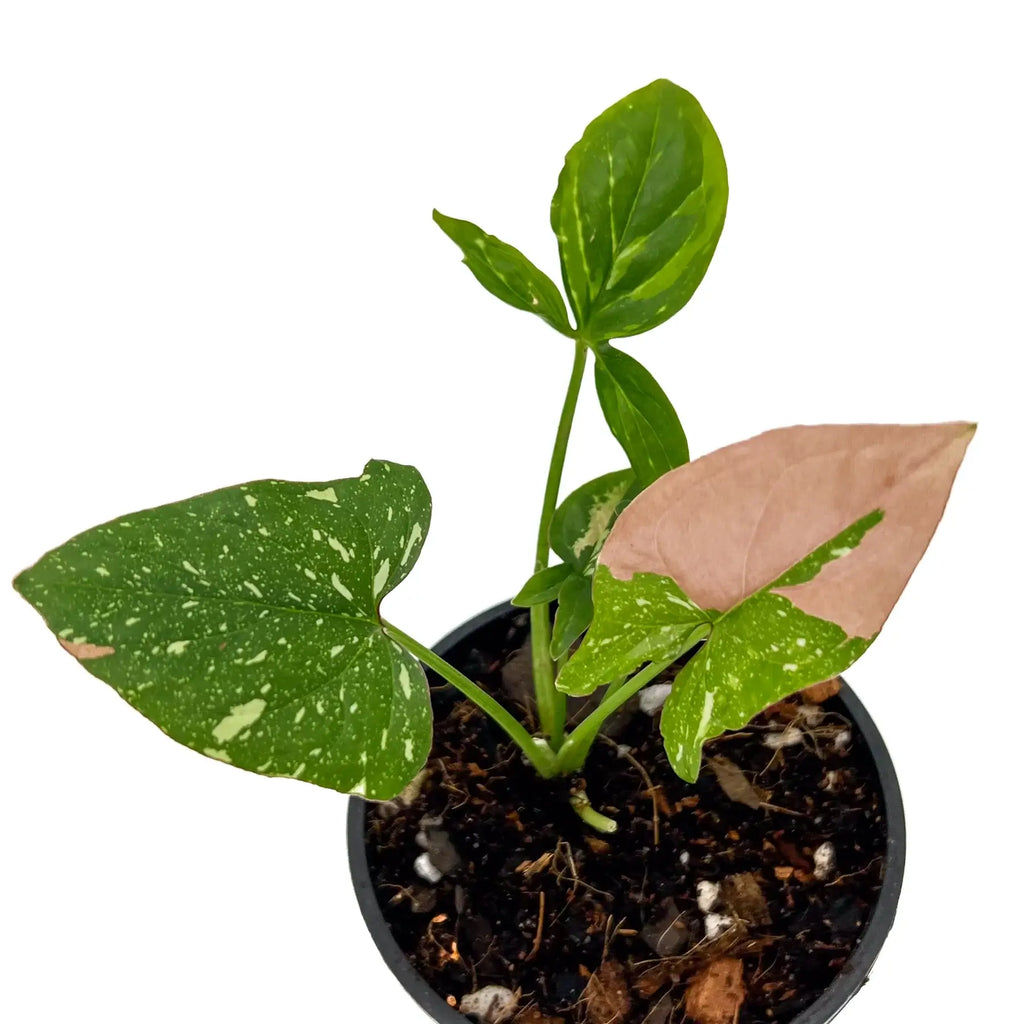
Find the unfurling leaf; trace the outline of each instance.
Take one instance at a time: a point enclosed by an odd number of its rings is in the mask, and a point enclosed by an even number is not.
[[[762,709],[797,690],[832,677],[852,664],[873,641],[922,555],[940,519],[957,469],[975,428],[965,423],[923,426],[825,426],[778,429],[718,451],[667,474],[639,495],[620,516],[604,545],[594,583],[595,619],[585,642],[560,675],[558,684],[571,692],[586,691],[595,661],[609,651],[617,658],[613,671],[631,671],[644,661],[673,658],[692,646],[684,627],[703,613],[711,636],[678,676],[661,717],[668,758],[683,778],[696,778],[703,741],[725,730],[740,728]],[[652,625],[644,640],[637,626],[641,616]]]
[[[563,563],[540,570],[531,576],[511,602],[514,605],[521,607],[530,607],[534,605],[549,603],[556,598],[564,582],[574,571],[572,565]]]
[[[568,153],[551,206],[551,225],[558,239],[563,279],[578,326],[591,344],[637,334],[663,323],[685,305],[703,279],[724,224],[728,188],[725,159],[713,128],[694,96],[667,80],[658,80],[622,99],[595,119]]]
[[[431,726],[429,695],[420,663],[384,634],[378,614],[379,601],[405,578],[417,558],[430,521],[430,496],[418,472],[411,467],[372,460],[359,478],[309,484],[266,480],[220,490],[118,519],[78,535],[21,574],[14,584],[85,667],[176,740],[215,759],[270,776],[290,776],[330,788],[381,799],[395,796],[416,774],[430,750]]]
[[[434,210],[433,219],[449,238],[457,244],[464,254],[464,262],[486,290],[513,307],[536,314],[556,330],[566,335],[572,334],[562,297],[555,283],[518,250],[492,235],[488,234],[471,222],[448,217]]]
[[[607,345],[596,351],[595,382],[600,405],[610,429],[623,448],[642,487],[649,485],[665,473],[686,463],[689,457],[687,441],[679,419],[669,399],[650,373],[636,359]]]

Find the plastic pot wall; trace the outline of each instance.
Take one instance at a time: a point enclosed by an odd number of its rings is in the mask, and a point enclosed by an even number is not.
[[[844,713],[860,732],[873,759],[883,796],[888,838],[883,883],[878,902],[871,913],[858,944],[844,968],[814,1002],[793,1019],[792,1024],[829,1024],[864,984],[894,920],[903,876],[905,855],[905,824],[901,796],[895,770],[877,727],[847,683],[837,697]],[[381,911],[368,867],[365,842],[367,803],[355,798],[350,801],[347,828],[350,870],[358,903],[372,939],[390,970],[416,1003],[437,1024],[466,1024],[467,1018],[447,1004],[417,972],[396,943]],[[438,642],[433,649],[448,660],[457,659],[459,647],[469,646],[475,634],[500,620],[523,612],[504,602],[476,616]]]

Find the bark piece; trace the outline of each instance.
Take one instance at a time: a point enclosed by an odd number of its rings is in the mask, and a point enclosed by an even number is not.
[[[842,681],[837,677],[810,686],[801,691],[801,695],[806,702],[814,704],[820,704],[838,694],[842,687]]]
[[[732,915],[751,925],[762,926],[770,924],[771,919],[767,902],[762,889],[759,877],[752,872],[730,875],[722,883],[722,898]]]
[[[721,755],[715,755],[708,760],[722,791],[732,800],[755,809],[759,808],[765,801],[768,794],[751,783],[741,769],[729,759]]]
[[[625,970],[619,962],[606,959],[595,973],[591,975],[583,994],[588,1024],[621,1024],[628,1016],[632,1005]]]
[[[699,1024],[735,1024],[746,994],[743,978],[743,963],[739,959],[725,958],[714,961],[695,975],[687,986],[685,1003],[687,1015]]]

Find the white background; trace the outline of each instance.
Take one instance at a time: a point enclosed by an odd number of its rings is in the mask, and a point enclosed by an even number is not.
[[[730,216],[712,268],[692,303],[665,327],[626,343],[673,395],[696,455],[776,425],[799,422],[980,420],[938,536],[878,643],[848,675],[883,730],[902,778],[910,835],[906,884],[896,926],[868,985],[842,1022],[1005,1020],[1018,1003],[1020,742],[1020,388],[1021,86],[1011,4],[631,3],[623,4],[6,3],[0,25],[0,246],[4,467],[0,571],[8,577],[75,532],[125,512],[253,478],[321,479],[357,474],[369,456],[416,464],[434,493],[434,525],[416,573],[387,603],[388,617],[427,643],[518,587],[529,567],[548,451],[572,355],[568,341],[484,293],[429,218],[432,207],[479,222],[559,277],[546,211],[564,151],[602,108],[655,77],[670,77],[698,96],[721,136],[731,171]],[[3,595],[3,982],[0,1015],[15,1024],[100,1018],[107,1023],[324,1021],[359,1019],[417,1020],[365,938],[346,876],[343,797],[312,786],[243,774],[177,746],[62,653],[30,608],[9,591]],[[623,464],[587,382],[566,472],[570,485]]]

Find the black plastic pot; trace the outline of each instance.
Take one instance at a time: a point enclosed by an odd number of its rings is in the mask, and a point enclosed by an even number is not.
[[[848,963],[817,1000],[794,1018],[792,1024],[828,1024],[867,981],[868,976],[894,920],[904,872],[906,832],[902,800],[894,768],[878,729],[849,685],[845,685],[837,698],[843,712],[860,732],[872,756],[877,771],[885,806],[887,846],[882,889],[858,944]],[[390,970],[417,1004],[436,1024],[466,1024],[467,1018],[447,1004],[414,969],[393,938],[381,911],[368,868],[365,844],[367,803],[354,798],[349,805],[347,829],[350,868],[358,904],[373,940]],[[476,633],[523,612],[504,602],[476,616],[441,640],[433,649],[441,656],[454,661],[460,647],[469,644]]]

